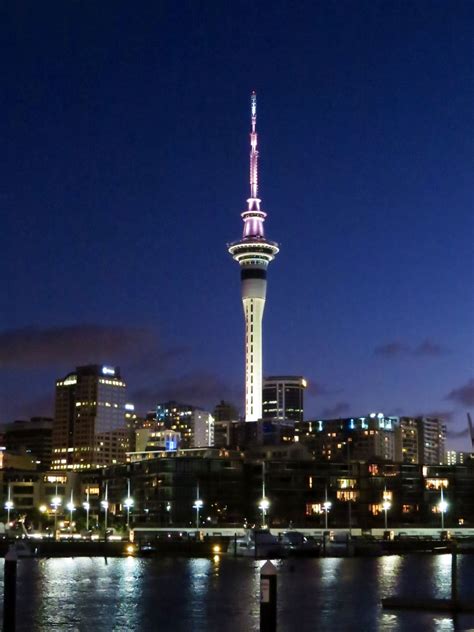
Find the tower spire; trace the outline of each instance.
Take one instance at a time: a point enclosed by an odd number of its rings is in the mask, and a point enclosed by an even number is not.
[[[258,139],[256,128],[257,114],[257,100],[255,90],[251,94],[251,125],[250,142],[251,146],[250,159],[250,198],[255,200],[258,196],[258,151],[257,147]]]

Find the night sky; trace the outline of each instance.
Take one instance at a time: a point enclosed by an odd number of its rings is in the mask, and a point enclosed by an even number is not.
[[[243,405],[243,320],[238,267],[226,251],[226,243],[241,238],[241,212],[248,196],[249,100],[251,90],[257,90],[261,193],[268,237],[280,243],[281,252],[270,268],[264,327],[265,374],[303,374],[310,382],[305,411],[308,418],[369,414],[442,414],[450,426],[451,446],[467,450],[466,411],[474,409],[473,336],[473,190],[474,4],[468,1],[358,2],[228,2],[209,1],[99,2],[72,0],[65,2],[12,2],[2,8],[1,184],[0,421],[53,412],[54,380],[82,363],[118,363],[140,413],[167,397],[211,407],[222,397]]]

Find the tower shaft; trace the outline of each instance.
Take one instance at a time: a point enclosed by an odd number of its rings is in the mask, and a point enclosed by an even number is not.
[[[262,418],[262,377],[263,373],[262,350],[262,323],[266,297],[266,278],[268,265],[279,251],[278,245],[265,239],[263,224],[267,214],[259,208],[261,201],[258,197],[258,160],[256,118],[256,96],[253,92],[251,96],[250,171],[250,196],[247,200],[248,209],[241,214],[244,222],[243,236],[241,240],[232,244],[228,248],[229,252],[241,267],[241,285],[245,324],[245,421],[256,421]]]

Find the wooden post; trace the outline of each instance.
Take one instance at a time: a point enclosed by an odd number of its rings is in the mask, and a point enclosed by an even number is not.
[[[456,542],[452,542],[451,547],[452,558],[451,563],[451,600],[453,605],[456,606],[458,601],[458,596],[457,573],[457,546]]]
[[[277,570],[271,561],[267,561],[261,569],[260,574],[260,632],[276,632],[277,624]]]
[[[16,585],[17,563],[17,555],[13,547],[11,546],[5,556],[4,571],[4,593],[3,616],[3,632],[15,632],[16,628]]]

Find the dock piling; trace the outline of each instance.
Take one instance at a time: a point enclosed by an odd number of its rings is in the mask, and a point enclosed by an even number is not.
[[[3,632],[15,632],[16,628],[16,586],[17,564],[18,557],[13,547],[11,546],[5,555],[4,570],[4,593],[3,616]]]
[[[271,561],[267,561],[261,569],[260,574],[260,632],[276,632],[277,622],[277,571],[274,565]]]

